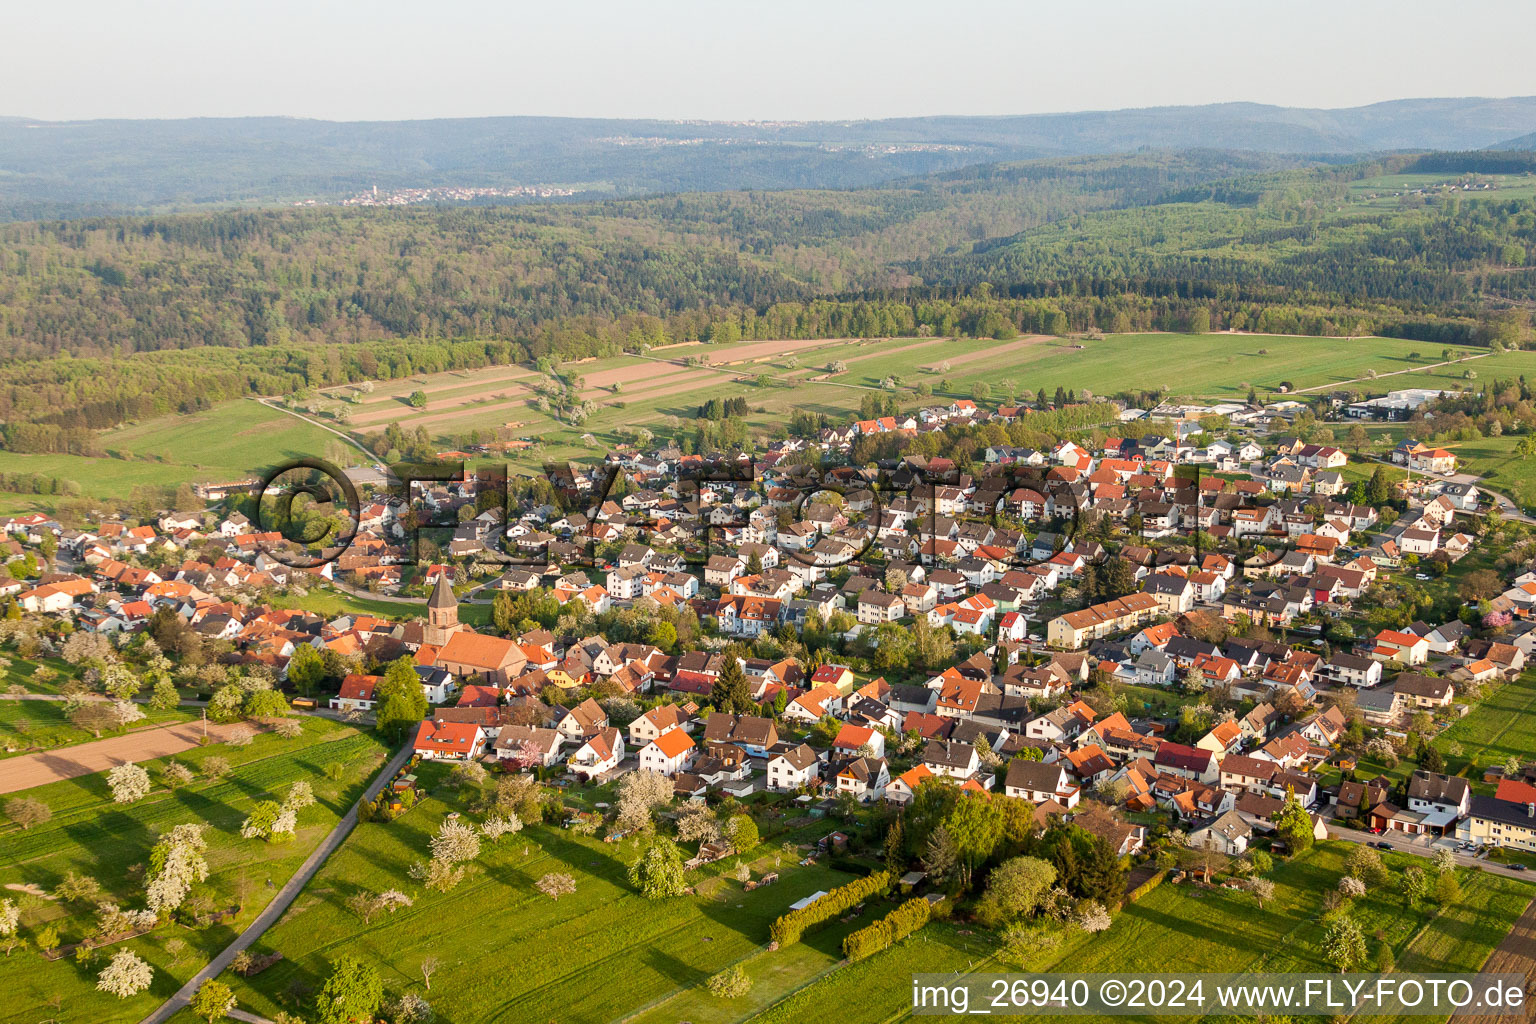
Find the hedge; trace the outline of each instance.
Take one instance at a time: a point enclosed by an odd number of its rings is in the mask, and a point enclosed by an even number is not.
[[[799,941],[805,932],[825,923],[870,898],[884,893],[892,886],[891,872],[882,870],[834,889],[802,909],[792,910],[776,919],[770,927],[770,938],[781,947]]]
[[[925,897],[915,897],[905,901],[881,919],[863,928],[850,933],[844,940],[843,951],[846,958],[850,960],[861,959],[887,948],[926,925],[931,916],[931,905]]]
[[[1156,873],[1135,889],[1129,892],[1124,899],[1125,904],[1134,903],[1163,883],[1168,875],[1168,871],[1164,870]]]

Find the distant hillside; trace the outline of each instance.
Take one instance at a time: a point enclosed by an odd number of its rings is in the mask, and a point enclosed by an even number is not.
[[[1492,150],[1536,150],[1536,132],[1504,141],[1486,148]]]
[[[607,194],[760,189],[856,187],[998,161],[1157,149],[1218,149],[1280,154],[1353,154],[1406,149],[1478,150],[1536,129],[1536,97],[1508,99],[1417,99],[1338,110],[1288,108],[1245,103],[1004,117],[953,116],[842,122],[692,122],[521,117],[347,123],[275,118],[54,122],[0,117],[0,218],[17,219],[220,205],[261,205],[304,200],[334,202],[372,188],[560,186]]]

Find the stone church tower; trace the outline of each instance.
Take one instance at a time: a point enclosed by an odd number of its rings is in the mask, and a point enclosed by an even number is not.
[[[428,601],[428,618],[423,633],[423,642],[434,647],[444,646],[453,634],[463,629],[458,617],[458,601],[448,581],[448,571],[441,572]]]

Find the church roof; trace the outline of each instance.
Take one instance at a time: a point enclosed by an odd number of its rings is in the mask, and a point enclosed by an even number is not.
[[[448,582],[447,572],[440,572],[428,602],[428,608],[433,609],[457,609],[458,601]]]

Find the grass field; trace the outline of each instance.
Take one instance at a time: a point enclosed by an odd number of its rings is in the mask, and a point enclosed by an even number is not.
[[[1021,965],[1028,972],[1101,973],[1332,972],[1320,949],[1325,928],[1319,921],[1323,893],[1337,886],[1350,845],[1324,842],[1299,859],[1279,864],[1271,876],[1277,883],[1275,898],[1260,908],[1248,893],[1165,884],[1119,914],[1110,930],[1094,937],[1073,931],[1056,951],[1032,957]],[[1463,900],[1449,909],[1427,904],[1408,909],[1393,883],[1355,902],[1351,913],[1366,935],[1372,960],[1381,941],[1392,945],[1400,970],[1475,971],[1502,939],[1536,891],[1522,882],[1472,871],[1462,871]],[[830,1019],[855,1024],[908,1020],[911,995],[907,980],[915,972],[1019,971],[1020,963],[988,958],[994,947],[981,933],[967,935],[953,925],[931,925],[902,943],[862,962],[837,968],[752,1019],[753,1024],[790,1024],[802,1020]],[[1418,859],[1389,853],[1385,862],[1396,872]],[[698,1021],[730,1021],[737,1017],[699,1015]]]
[[[322,454],[341,439],[300,420],[252,401],[227,402],[205,412],[145,421],[101,434],[100,443],[113,457],[92,458],[68,455],[26,455],[0,450],[0,472],[38,474],[73,483],[81,494],[105,498],[127,498],[137,487],[164,487],[196,482],[247,478],[284,458]],[[52,497],[0,492],[0,510],[13,511],[52,507]]]
[[[690,875],[700,895],[650,902],[633,891],[625,877],[635,842],[606,843],[540,824],[483,849],[472,876],[447,895],[425,892],[404,873],[411,862],[426,858],[428,840],[445,816],[464,802],[440,787],[443,773],[430,765],[421,775],[440,788],[395,823],[363,823],[260,945],[262,950],[282,950],[286,960],[251,980],[232,980],[243,1007],[270,1016],[285,1005],[305,1007],[327,975],[329,961],[347,952],[365,955],[379,965],[388,992],[413,990],[430,998],[441,1019],[464,1021],[515,1020],[608,1021],[693,988],[723,967],[757,952],[767,940],[767,925],[795,899],[849,881],[849,876],[820,865],[802,868],[770,844],[750,854],[756,875],[778,868],[781,882],[749,892],[727,875],[735,857]],[[364,924],[344,908],[344,900],[358,889],[401,888],[415,896],[415,906]],[[546,872],[569,872],[576,880],[576,893],[553,902],[535,891],[532,884]],[[813,940],[808,970],[837,955],[837,936]],[[429,994],[424,991],[418,966],[428,953],[442,960]]]
[[[522,471],[535,471],[544,460],[592,458],[639,426],[672,430],[690,423],[698,407],[712,398],[746,398],[749,428],[768,435],[798,409],[844,420],[885,377],[898,376],[906,388],[925,382],[936,394],[926,401],[906,390],[897,394],[904,408],[969,396],[984,382],[999,402],[1009,384],[1022,391],[1065,389],[1108,396],[1123,390],[1167,388],[1177,397],[1243,399],[1251,386],[1267,397],[1285,381],[1302,390],[1354,382],[1361,390],[1476,385],[1462,376],[1470,368],[1483,380],[1536,371],[1530,353],[1488,354],[1486,349],[1452,346],[1453,358],[1477,357],[1437,368],[1443,346],[1385,338],[1338,339],[1232,334],[1139,334],[1089,340],[1037,337],[1011,339],[896,338],[667,346],[644,358],[629,355],[572,364],[564,369],[584,379],[583,397],[597,405],[593,416],[578,428],[538,410],[528,385],[539,375],[527,366],[505,366],[420,376],[381,384],[354,406],[339,400],[350,388],[327,391],[326,407],[346,410],[353,433],[375,433],[391,422],[424,427],[446,447],[470,432],[537,439],[537,447],[506,460]],[[335,451],[340,439],[301,420],[248,401],[236,401],[199,414],[136,424],[103,434],[103,446],[118,458],[0,454],[0,472],[28,472],[58,477],[102,498],[123,498],[140,486],[248,476],[284,457]],[[1467,445],[1468,464],[1536,486],[1536,470],[1513,459],[1513,438]],[[52,507],[50,497],[0,493],[0,512]],[[413,409],[404,399],[418,388],[427,394],[427,406]],[[679,365],[690,356],[706,357],[715,369]],[[828,366],[840,359],[847,371],[826,380]],[[767,388],[755,383],[759,373],[772,378]]]
[[[197,782],[174,791],[159,788],[135,804],[114,805],[101,774],[35,788],[23,794],[49,804],[53,819],[23,832],[10,824],[0,827],[0,880],[23,905],[23,934],[53,922],[65,943],[77,941],[88,927],[93,909],[75,911],[58,902],[21,894],[13,887],[31,885],[50,891],[70,869],[96,877],[109,897],[128,907],[143,906],[142,869],[159,834],[180,822],[206,821],[210,878],[195,891],[208,893],[213,907],[230,907],[243,895],[243,911],[236,917],[202,930],[165,925],[126,945],[153,965],[157,975],[150,991],[123,1002],[94,991],[96,971],[66,959],[49,962],[33,951],[18,952],[0,961],[0,1023],[28,1024],[45,1019],[84,1024],[138,1020],[220,950],[259,912],[279,886],[356,800],[387,752],[374,737],[321,718],[304,718],[304,735],[289,741],[265,732],[244,750],[212,745],[176,757],[200,774]],[[238,830],[254,800],[280,798],[292,782],[302,779],[310,782],[319,803],[303,811],[295,841],[277,845],[239,838]],[[211,756],[227,757],[234,769],[223,779],[204,778],[198,767]],[[166,946],[174,938],[190,947],[178,963]],[[342,764],[341,778],[334,782],[324,772],[331,763]],[[146,764],[156,776],[158,762]]]

